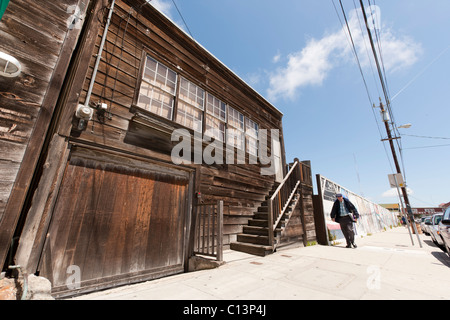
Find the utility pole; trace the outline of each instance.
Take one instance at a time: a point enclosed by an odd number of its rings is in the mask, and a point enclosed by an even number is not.
[[[400,138],[398,137],[392,137],[392,136],[389,124],[390,119],[388,114],[385,109],[383,104],[380,100],[380,108],[382,116],[383,122],[384,122],[388,138],[381,141],[388,141],[390,145],[391,150],[397,173],[402,175],[396,152],[393,140]],[[422,244],[419,237],[417,228],[414,219],[407,192],[406,185],[402,185],[401,189],[407,212],[415,233],[416,233],[419,244],[422,249]]]
[[[376,50],[371,32],[369,26],[368,20],[363,2],[363,0],[360,1],[361,8],[365,23],[371,46],[378,72],[380,80],[385,97],[386,102],[389,108],[389,99],[388,95],[387,86],[384,80],[378,57]],[[380,100],[380,107],[383,119],[386,129],[388,136],[387,141],[388,139],[391,149],[397,172],[397,173],[401,174],[400,168],[393,141],[394,139],[398,139],[400,137],[392,137],[391,132],[389,125],[389,116]],[[406,186],[401,187],[403,196],[407,211],[418,239],[420,247],[422,247],[413,216],[407,192]]]

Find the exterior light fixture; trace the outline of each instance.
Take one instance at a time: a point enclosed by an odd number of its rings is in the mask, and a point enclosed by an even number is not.
[[[15,58],[10,55],[3,52],[0,52],[0,76],[11,78],[16,77],[21,73],[21,65],[19,61]]]
[[[396,127],[400,129],[401,128],[407,129],[411,127],[413,125],[409,123],[407,124],[402,125],[398,127]]]

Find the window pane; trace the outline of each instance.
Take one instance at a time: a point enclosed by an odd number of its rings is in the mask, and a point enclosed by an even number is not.
[[[256,156],[258,151],[258,148],[257,139],[251,137],[247,137],[246,140],[247,152],[251,154]]]
[[[174,97],[167,93],[157,88],[152,87],[148,85],[145,81],[142,81],[141,89],[137,105],[141,108],[166,118],[172,120],[173,109]]]
[[[255,122],[247,118],[246,119],[246,128],[245,132],[246,138],[246,148],[247,152],[253,155],[257,155],[258,149],[258,137],[259,125]]]
[[[230,146],[232,146],[242,150],[244,150],[244,134],[242,131],[232,128],[228,128],[226,134],[227,132],[227,144]]]
[[[203,114],[201,110],[191,106],[188,104],[180,100],[178,104],[176,122],[187,127],[199,132],[202,132],[202,126]]]
[[[228,107],[228,124],[234,128],[235,128],[239,130],[244,131],[244,116],[239,112],[233,108],[229,106]]]
[[[204,110],[204,99],[205,91],[196,85],[189,81],[181,77],[179,98],[193,106],[198,108],[202,110]]]
[[[248,135],[254,138],[258,138],[259,125],[253,121],[247,118],[246,119],[246,135]]]
[[[226,104],[212,95],[208,93],[207,104],[207,109],[208,113],[221,120],[222,121],[226,121]]]
[[[177,76],[176,72],[175,72],[162,64],[158,62],[149,56],[147,56],[146,66],[145,64],[143,79],[147,80],[151,84],[168,92],[173,95],[175,94]]]
[[[173,112],[175,89],[176,91],[177,74],[170,69],[149,56],[147,56],[140,88],[137,106],[141,108],[170,120],[173,120]]]
[[[215,138],[220,141],[224,142],[225,134],[225,123],[222,122],[216,118],[212,117],[208,115],[206,118],[206,130],[211,132],[207,132],[211,135],[210,136]]]

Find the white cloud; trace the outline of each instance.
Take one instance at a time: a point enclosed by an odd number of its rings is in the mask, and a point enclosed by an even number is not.
[[[268,92],[269,99],[275,100],[281,97],[291,99],[298,95],[301,88],[312,85],[320,86],[327,77],[331,70],[344,62],[355,61],[351,50],[346,26],[333,33],[326,35],[320,39],[311,39],[302,50],[289,54],[287,64],[270,74],[270,85]],[[381,45],[382,56],[386,72],[394,72],[410,66],[416,62],[421,52],[421,45],[406,37],[398,38],[390,28],[383,26],[379,34]],[[358,16],[357,10],[353,10],[349,16],[349,25],[358,56],[363,68],[371,67],[368,53],[368,49],[372,60],[369,40],[365,28],[361,31],[360,23],[364,18]]]
[[[277,63],[279,62],[281,58],[281,54],[279,53],[273,57],[273,63]]]
[[[382,194],[382,197],[387,198],[398,198],[398,192],[396,188],[392,188],[386,191]],[[415,193],[409,188],[407,188],[407,193],[408,195],[412,195]],[[400,194],[402,194],[401,192],[400,190]]]
[[[147,0],[151,5],[164,14],[171,19],[172,19],[171,14],[172,5],[169,1],[161,0]]]

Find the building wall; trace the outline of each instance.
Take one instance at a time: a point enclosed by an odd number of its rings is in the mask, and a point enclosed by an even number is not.
[[[255,92],[219,61],[177,27],[150,6],[128,1],[117,1],[95,83],[91,101],[107,103],[111,118],[101,122],[95,117],[86,130],[79,133],[72,130],[73,113],[79,102],[84,104],[95,61],[95,55],[100,44],[103,27],[99,28],[93,52],[90,59],[85,80],[77,100],[68,99],[65,109],[69,111],[64,116],[59,131],[61,135],[105,147],[118,149],[127,154],[136,154],[171,163],[170,152],[173,146],[170,142],[170,134],[173,130],[185,127],[136,107],[137,97],[137,89],[140,85],[143,61],[147,54],[157,61],[195,84],[241,113],[247,118],[259,124],[260,129],[277,129],[282,132],[282,114]],[[195,193],[202,193],[202,198],[197,200],[207,203],[214,203],[218,200],[224,200],[225,208],[225,244],[231,242],[262,201],[267,193],[272,188],[274,176],[261,176],[261,165],[249,165],[248,153],[245,165],[229,165],[225,164],[205,165],[191,165],[196,170]],[[165,134],[161,134],[161,126],[166,129]]]
[[[0,77],[0,242],[0,264],[3,265],[5,257],[11,243],[34,173],[51,121],[55,106],[73,50],[80,34],[83,18],[88,5],[88,0],[45,1],[41,0],[15,0],[10,2],[0,22],[0,51],[15,57],[20,64],[23,71],[15,78]]]
[[[170,140],[172,131],[183,128],[194,137],[194,131],[170,119],[159,116],[139,105],[139,92],[147,56],[168,68],[242,114],[243,119],[257,123],[260,129],[278,129],[280,133],[282,168],[285,164],[282,130],[282,114],[209,53],[166,18],[144,1],[116,1],[95,80],[89,105],[95,110],[92,118],[81,131],[75,113],[80,104],[85,104],[111,1],[95,0],[82,2],[87,13],[78,29],[79,38],[70,38],[72,46],[63,51],[65,59],[55,61],[60,87],[54,94],[53,109],[46,114],[49,119],[44,133],[30,132],[30,138],[42,138],[40,162],[25,162],[37,179],[32,184],[32,190],[23,190],[24,197],[19,203],[27,209],[22,216],[20,239],[14,260],[30,274],[37,271],[55,281],[61,294],[67,294],[65,287],[72,267],[80,267],[82,285],[85,289],[74,286],[74,291],[157,277],[182,271],[189,253],[187,248],[191,230],[192,209],[198,203],[214,203],[218,200],[224,200],[224,245],[233,241],[273,187],[275,176],[261,175],[262,163],[250,164],[250,153],[245,153],[245,164],[225,164],[187,163],[175,166],[170,153],[176,142]],[[138,229],[141,236],[150,240],[152,233],[177,229],[177,234],[170,231],[166,243],[142,247],[136,237],[129,236]],[[107,259],[101,252],[115,252],[118,247],[128,249],[114,257],[114,271],[94,267]],[[169,216],[174,207],[185,220],[184,226],[171,228]],[[141,263],[130,247],[151,257],[158,249],[157,262]],[[158,179],[141,179],[142,172],[151,172],[154,165],[165,173]],[[170,204],[150,206],[147,210],[132,210],[136,203],[149,203],[150,199]],[[173,205],[167,197],[181,189],[184,194]],[[119,239],[100,236],[115,227]],[[145,221],[152,221],[151,217],[155,210],[163,214],[146,228]],[[176,183],[180,169],[186,176],[182,188]],[[109,188],[115,192],[104,191],[102,179],[112,179]],[[164,179],[171,182],[164,193],[158,189]],[[107,206],[117,199],[123,199],[127,205]],[[81,157],[80,153],[89,155],[89,161],[74,161]],[[102,103],[107,105],[105,114],[95,107]],[[175,113],[181,95],[177,92],[175,96]],[[66,197],[73,194],[77,201],[62,201]],[[171,250],[173,243],[181,244],[182,249]],[[69,0],[61,3],[64,12],[68,8]],[[137,194],[127,194],[131,190],[146,190]],[[208,147],[208,143],[200,143],[203,150]],[[134,163],[139,163],[139,171],[134,168]],[[98,248],[89,246],[91,240]],[[133,189],[133,181],[140,181]],[[122,247],[120,238],[127,242]],[[38,111],[31,118],[40,116]],[[59,62],[65,67],[58,69]]]

